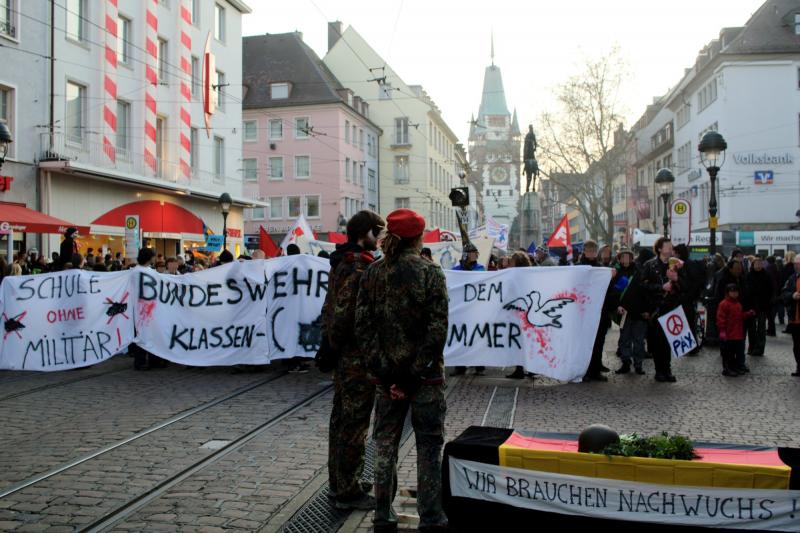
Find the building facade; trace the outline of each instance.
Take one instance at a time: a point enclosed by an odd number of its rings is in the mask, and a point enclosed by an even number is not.
[[[38,207],[42,212],[91,229],[81,240],[82,247],[113,252],[124,251],[124,216],[139,215],[144,244],[165,255],[179,255],[185,248],[203,246],[206,233],[223,233],[223,219],[218,198],[225,191],[234,198],[227,220],[229,249],[238,254],[243,248],[243,207],[252,202],[243,196],[241,172],[241,90],[234,81],[241,79],[241,17],[251,9],[240,0],[96,1],[54,1],[53,16],[27,13],[38,8],[39,2],[17,2],[23,19],[37,19],[46,26],[45,46],[54,50],[55,63],[46,62],[42,102],[52,95],[52,113],[14,125],[18,138],[36,137],[33,155],[38,165]],[[42,239],[43,252],[58,249],[59,237],[51,234]],[[207,51],[216,67],[206,80],[202,74]],[[29,72],[20,70],[14,75],[27,80]]]
[[[246,213],[245,232],[252,242],[257,241],[260,226],[277,239],[282,238],[297,217],[303,214],[315,232],[335,232],[343,230],[342,222],[363,208],[378,211],[378,187],[379,183],[378,148],[382,131],[369,119],[370,105],[360,96],[341,84],[317,55],[303,42],[302,35],[295,33],[246,37],[244,41],[244,80],[245,92],[243,118],[244,145],[243,165],[246,192],[265,201],[269,206],[253,208]]]
[[[511,227],[516,218],[520,200],[520,158],[521,136],[515,111],[513,117],[507,107],[500,68],[495,65],[492,57],[492,64],[485,69],[483,90],[477,119],[472,119],[468,143],[470,163],[473,171],[481,181],[485,215]]]
[[[369,103],[371,120],[384,131],[378,146],[379,172],[379,210],[384,216],[396,208],[411,208],[423,215],[429,229],[440,228],[451,231],[458,231],[455,214],[448,197],[451,188],[457,184],[460,167],[456,155],[457,138],[444,121],[438,108],[421,86],[407,84],[352,26],[343,31],[341,23],[333,22],[328,26],[329,42],[328,51],[322,61],[339,80],[346,80],[349,88]]]

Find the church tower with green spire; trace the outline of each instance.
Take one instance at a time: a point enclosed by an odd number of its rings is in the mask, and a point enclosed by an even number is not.
[[[485,69],[482,97],[477,118],[472,121],[468,141],[470,162],[474,175],[480,184],[485,216],[491,217],[500,224],[506,224],[510,228],[517,215],[520,190],[520,160],[521,138],[516,112],[510,113],[506,101],[500,68],[494,64],[494,46],[492,38],[491,51],[491,65]]]

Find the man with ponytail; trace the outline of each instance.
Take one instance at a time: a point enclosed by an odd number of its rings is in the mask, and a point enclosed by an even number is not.
[[[333,374],[335,390],[329,428],[329,493],[334,499],[334,506],[340,509],[357,509],[368,510],[374,508],[375,500],[367,494],[370,486],[363,487],[360,481],[365,459],[365,442],[375,398],[375,387],[368,378],[365,357],[354,334],[356,302],[360,279],[370,264],[374,262],[373,252],[377,250],[378,238],[385,226],[385,221],[373,211],[363,210],[354,215],[347,223],[347,242],[338,245],[330,257],[330,275],[326,298],[322,311],[324,342],[327,350],[336,356]]]
[[[392,507],[396,486],[396,463],[401,433],[407,413],[411,409],[417,447],[418,474],[417,487],[417,504],[420,520],[419,531],[445,531],[447,520],[442,508],[441,463],[446,405],[444,397],[444,349],[448,324],[448,297],[445,278],[441,268],[420,256],[425,219],[410,209],[397,209],[387,217],[387,232],[382,241],[383,257],[369,266],[361,279],[356,310],[355,333],[368,362],[368,370],[377,388],[374,433],[376,444],[375,487],[376,510],[374,520],[375,532],[393,532],[397,530],[397,516]]]

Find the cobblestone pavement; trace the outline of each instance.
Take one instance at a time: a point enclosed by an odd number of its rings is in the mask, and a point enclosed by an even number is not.
[[[603,422],[622,432],[655,433],[664,430],[702,440],[752,444],[800,446],[800,423],[794,413],[800,399],[800,380],[789,375],[794,366],[789,337],[768,338],[767,356],[748,360],[752,373],[736,379],[722,377],[718,351],[712,350],[674,362],[675,385],[653,381],[652,361],[645,361],[646,376],[609,374],[609,383],[565,384],[542,378],[519,380],[503,379],[507,369],[489,369],[485,377],[468,376],[458,381],[448,395],[447,438],[452,439],[467,427],[509,418],[508,405],[497,400],[516,398],[512,425],[519,429],[578,432],[589,423]],[[187,369],[174,365],[164,370],[141,373],[129,370],[130,359],[117,358],[87,370],[50,374],[0,373],[0,416],[5,430],[0,435],[0,489],[133,434],[191,408],[268,378],[270,374],[232,374],[229,368]],[[327,377],[314,373],[284,376],[44,481],[0,499],[0,531],[75,531],[211,453],[200,446],[212,440],[232,441],[329,383]],[[276,531],[287,512],[287,502],[302,500],[310,487],[326,477],[328,416],[332,394],[327,392],[240,447],[178,483],[113,526],[113,531]],[[399,494],[395,505],[404,521],[401,527],[412,532],[415,526],[416,457],[413,437],[400,449]],[[341,531],[370,531],[371,513],[352,513]],[[604,363],[613,369],[620,365],[613,353],[617,334],[610,333]]]

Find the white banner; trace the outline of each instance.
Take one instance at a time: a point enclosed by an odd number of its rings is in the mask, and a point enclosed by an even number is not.
[[[330,264],[329,260],[307,255],[295,255],[266,261],[270,286],[267,310],[270,358],[279,359],[297,356],[314,357],[321,343],[321,311],[327,292]]]
[[[450,489],[453,496],[468,498],[545,512],[589,517],[652,523],[739,529],[752,529],[772,531],[797,531],[800,491],[752,489],[748,488],[728,489],[708,487],[689,487],[649,484],[601,478],[574,476],[485,464],[450,457],[449,461]]]
[[[605,294],[611,277],[611,269],[583,266],[542,268],[515,268],[492,272],[446,272],[450,300],[448,334],[445,352],[446,364],[468,366],[480,365],[495,366],[523,365],[527,371],[566,381],[582,379],[589,363]]]
[[[0,292],[0,310],[4,327],[0,355],[0,369],[48,371],[64,370],[96,364],[124,350],[133,338],[133,308],[129,272],[101,273],[77,270],[68,270],[62,272],[24,276],[9,276],[4,278]]]
[[[677,357],[681,357],[695,348],[697,344],[691,326],[688,321],[682,307],[679,306],[657,319],[664,332],[672,351],[673,356]]]
[[[268,260],[256,260],[232,263],[190,274],[178,275],[161,274],[149,268],[136,268],[131,272],[136,300],[136,316],[137,344],[148,351],[168,360],[182,364],[204,366],[269,363],[266,305],[275,291],[268,281]]]

